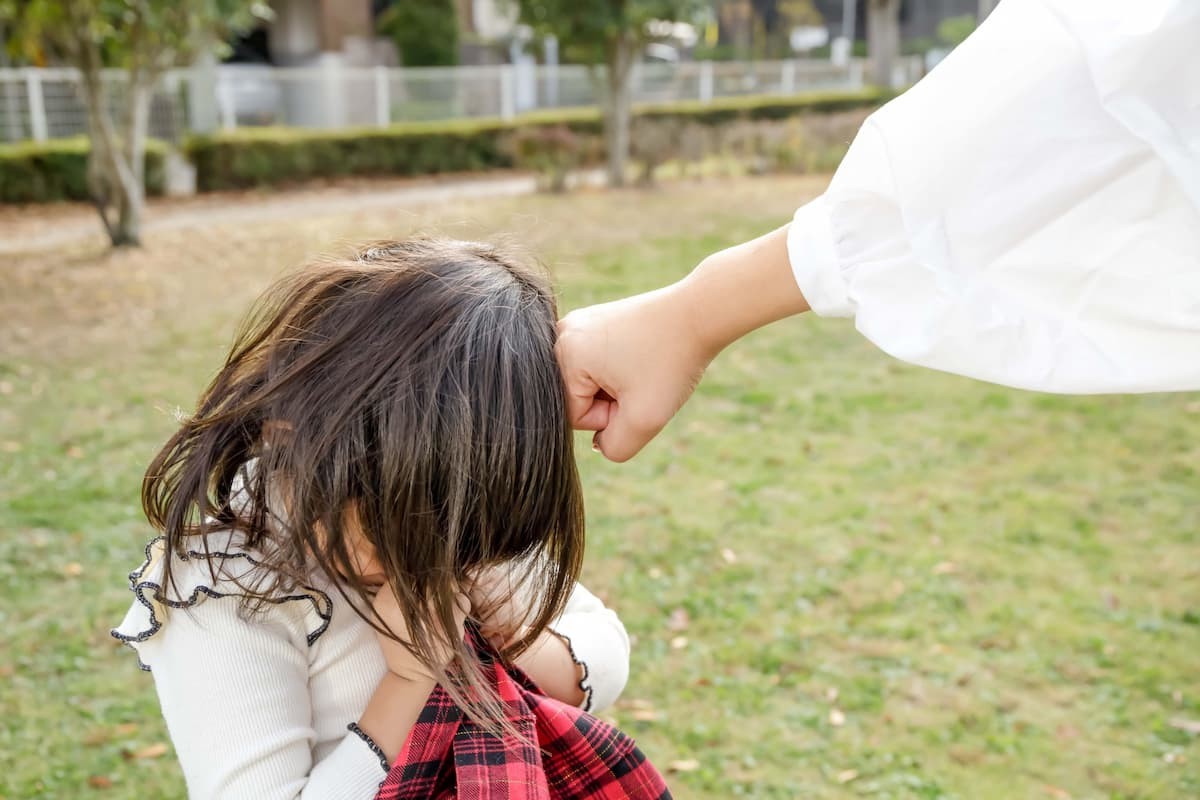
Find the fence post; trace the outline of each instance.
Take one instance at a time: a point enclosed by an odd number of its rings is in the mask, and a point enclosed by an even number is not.
[[[515,71],[513,65],[502,65],[497,72],[500,82],[501,117],[506,120],[512,120],[515,116]]]
[[[713,73],[713,62],[707,60],[700,62],[701,69],[699,79],[699,101],[706,103],[711,102],[713,98],[713,90],[714,86]]]
[[[375,107],[376,124],[381,127],[387,127],[390,123],[390,100],[388,67],[379,65],[374,68]]]
[[[545,90],[545,102],[539,105],[546,107],[558,107],[558,74],[559,70],[558,45],[557,37],[548,36],[543,39]]]
[[[227,130],[233,130],[237,127],[236,115],[229,85],[225,81],[217,80],[216,87],[216,93],[219,115],[222,129]]]
[[[780,90],[782,94],[792,94],[795,90],[796,62],[791,59],[786,59],[782,65]]]
[[[851,89],[859,89],[863,88],[864,80],[864,61],[860,58],[851,58],[849,65],[848,74]]]
[[[45,112],[41,76],[39,72],[33,68],[24,69],[26,87],[28,112],[30,117],[30,128],[32,138],[36,141],[44,141],[47,137],[47,122]]]
[[[199,57],[187,71],[186,76],[187,101],[186,105],[188,130],[193,133],[209,133],[221,126],[221,111],[218,98],[218,77],[215,57],[210,54],[206,54]]]

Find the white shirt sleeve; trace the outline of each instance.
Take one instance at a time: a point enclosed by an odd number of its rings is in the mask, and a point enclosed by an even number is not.
[[[824,196],[798,210],[789,233],[789,258],[801,289],[817,314],[854,317],[859,330],[884,351],[908,362],[1023,388],[1070,393],[1200,390],[1200,1],[1179,0],[1003,0],[981,28],[915,87],[868,118]]]
[[[247,621],[239,612],[239,598],[210,598],[190,608],[173,610],[168,621],[156,635],[135,645],[142,661],[151,668],[162,710],[176,749],[192,800],[371,800],[387,772],[366,741],[351,733],[320,762],[313,764],[312,749],[315,739],[308,688],[307,629],[303,603],[288,602],[268,606],[263,615]]]
[[[594,713],[611,706],[621,694],[629,676],[630,642],[624,626],[615,612],[605,606],[602,601],[581,585],[577,584],[563,613],[550,627],[553,631],[567,640],[574,660],[582,666],[584,674],[580,686],[586,696],[581,707],[586,711]]]

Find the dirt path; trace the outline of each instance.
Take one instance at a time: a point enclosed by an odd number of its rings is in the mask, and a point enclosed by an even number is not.
[[[512,173],[495,176],[464,176],[426,179],[354,181],[334,185],[268,192],[215,193],[176,199],[152,199],[147,207],[143,229],[148,232],[217,225],[231,222],[242,223],[310,217],[325,212],[348,213],[363,210],[392,207],[410,208],[470,199],[509,197],[530,194],[537,190],[534,176]],[[93,239],[102,242],[104,233],[93,209],[85,204],[67,204],[0,207],[0,255],[34,252]],[[586,173],[579,180],[593,184],[597,176]]]

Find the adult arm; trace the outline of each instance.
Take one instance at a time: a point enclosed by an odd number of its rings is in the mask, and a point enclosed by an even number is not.
[[[575,425],[600,431],[595,443],[609,458],[625,461],[653,437],[687,399],[713,355],[745,332],[810,307],[820,315],[853,317],[860,331],[888,353],[913,363],[1024,388],[1076,393],[1188,390],[1200,388],[1200,141],[1200,6],[1187,0],[1151,0],[1136,4],[1111,0],[1005,0],[976,32],[922,82],[869,118],[824,196],[800,209],[789,227],[706,259],[689,277],[663,290],[571,313],[560,324],[559,352]]]

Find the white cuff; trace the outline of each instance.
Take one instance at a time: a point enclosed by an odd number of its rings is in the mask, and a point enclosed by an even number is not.
[[[379,755],[366,740],[351,730],[334,750],[312,768],[303,796],[339,800],[345,799],[374,797],[388,774]]]
[[[849,297],[848,286],[842,274],[825,197],[821,196],[798,209],[789,228],[787,244],[789,260],[797,283],[812,310],[820,316],[847,317],[854,316],[855,308]]]

